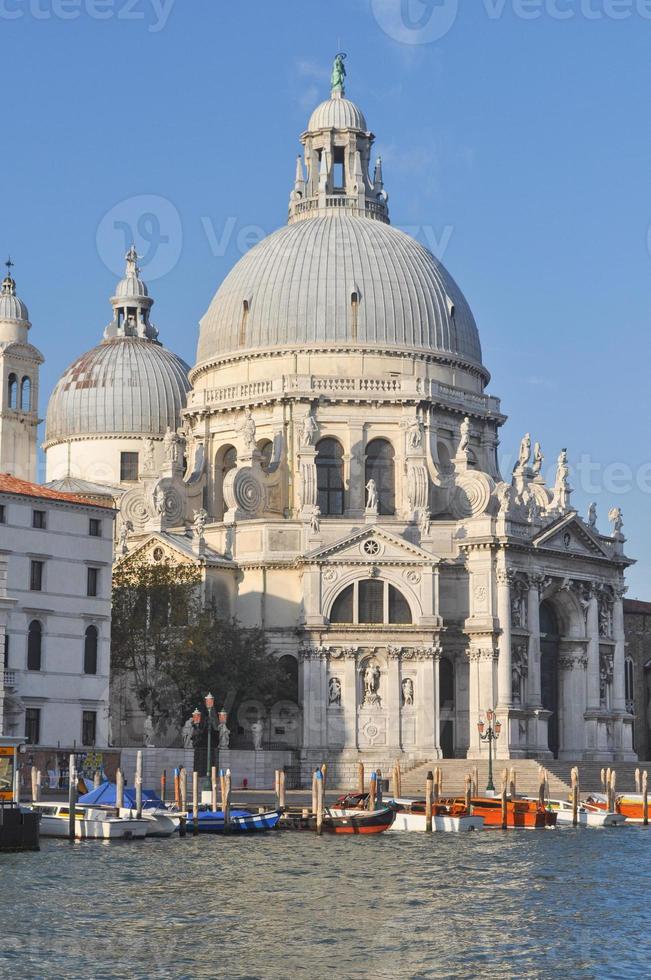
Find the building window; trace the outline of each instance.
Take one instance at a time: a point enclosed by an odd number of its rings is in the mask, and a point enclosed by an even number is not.
[[[261,457],[260,461],[260,465],[263,472],[268,473],[273,455],[273,442],[270,440],[262,440],[257,447]]]
[[[4,638],[3,651],[3,669],[9,669],[9,644],[10,646],[9,634],[5,632]]]
[[[139,454],[136,452],[122,452],[120,456],[120,478],[121,482],[137,482],[139,478]]]
[[[326,438],[319,441],[316,447],[317,491],[317,502],[323,516],[341,516],[344,510],[343,453],[342,445],[336,440],[331,438]]]
[[[27,654],[27,669],[31,671],[40,671],[42,663],[42,625],[37,619],[29,623],[28,631]]]
[[[84,673],[88,675],[95,675],[97,672],[98,658],[98,629],[93,624],[85,630],[84,651]]]
[[[87,596],[92,597],[97,597],[99,590],[99,569],[94,567],[89,567],[87,570]]]
[[[395,495],[394,452],[392,444],[384,439],[375,439],[368,443],[366,450],[365,480],[366,484],[372,479],[376,482],[378,497],[378,511],[380,515],[393,515],[395,511]]]
[[[39,592],[43,590],[44,562],[37,560],[32,560],[30,563],[30,591],[34,591]]]
[[[26,708],[25,715],[25,737],[28,744],[35,745],[39,744],[40,740],[40,720],[41,710],[38,708]]]
[[[8,397],[8,408],[13,409],[18,409],[18,380],[16,375],[12,373],[8,377],[8,389],[7,393]]]
[[[94,746],[96,742],[96,730],[97,714],[93,711],[83,711],[82,716],[82,744],[85,746]]]
[[[28,376],[24,376],[21,382],[20,401],[20,406],[22,411],[27,412],[31,411],[31,380]]]
[[[6,507],[4,504],[0,504],[0,524],[5,524],[6,522]]]
[[[411,609],[405,597],[392,585],[379,579],[369,579],[353,583],[345,588],[335,599],[331,609],[330,624],[363,624],[408,625],[412,623]]]
[[[46,511],[42,510],[34,510],[32,516],[32,524],[33,528],[38,529],[46,529],[47,523],[47,515]]]
[[[89,536],[98,537],[102,537],[102,523],[100,519],[90,518],[89,523]]]
[[[634,662],[631,657],[627,657],[625,661],[625,693],[626,709],[628,713],[635,714],[635,709],[634,673]]]

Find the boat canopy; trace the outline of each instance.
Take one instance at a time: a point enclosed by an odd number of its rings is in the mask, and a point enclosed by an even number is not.
[[[106,781],[90,792],[79,797],[78,803],[85,805],[97,805],[116,806],[116,784]],[[154,790],[142,789],[142,806],[147,808],[164,806],[163,802]],[[136,788],[124,786],[123,807],[136,809]]]

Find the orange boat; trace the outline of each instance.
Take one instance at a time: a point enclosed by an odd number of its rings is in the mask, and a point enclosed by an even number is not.
[[[642,794],[634,793],[618,794],[615,798],[615,812],[625,816],[627,820],[632,823],[644,823],[644,803]],[[602,810],[607,810],[608,804],[607,797],[603,794],[592,794],[586,801]],[[649,807],[649,815],[651,818],[651,807]]]
[[[522,828],[531,829],[555,828],[558,814],[541,806],[539,801],[516,799],[507,799],[507,828],[516,829]],[[502,828],[502,812],[501,799],[497,797],[476,797],[471,799],[471,807],[473,815],[484,817],[484,827]],[[438,801],[448,806],[461,805],[465,802],[463,798],[452,798]]]

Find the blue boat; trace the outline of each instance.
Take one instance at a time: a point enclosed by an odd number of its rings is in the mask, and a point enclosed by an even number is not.
[[[281,814],[280,810],[274,810],[258,814],[254,814],[244,810],[235,809],[230,811],[230,822],[225,832],[224,815],[222,811],[214,811],[207,809],[200,809],[198,815],[198,833],[222,834],[226,832],[232,834],[267,832],[277,827]],[[189,810],[187,820],[187,834],[194,834],[194,818],[191,810]]]

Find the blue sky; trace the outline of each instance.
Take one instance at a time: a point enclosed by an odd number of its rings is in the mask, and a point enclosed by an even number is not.
[[[248,244],[284,223],[300,133],[314,104],[327,96],[331,60],[338,49],[348,52],[348,95],[362,105],[383,156],[393,221],[439,252],[468,297],[479,325],[491,386],[509,417],[500,446],[507,473],[524,431],[541,441],[550,468],[565,445],[574,466],[575,503],[582,512],[594,498],[605,531],[609,506],[623,507],[629,553],[639,561],[629,575],[630,595],[651,599],[651,444],[645,428],[649,418],[649,326],[651,310],[650,202],[651,130],[649,123],[651,4],[648,0],[327,0],[249,0],[0,0],[4,133],[0,172],[3,199],[0,250],[12,254],[20,294],[30,308],[33,341],[44,351],[41,406],[66,364],[98,341],[111,313],[108,302],[132,227],[156,301],[153,317],[165,343],[193,362],[198,322],[220,282]]]

